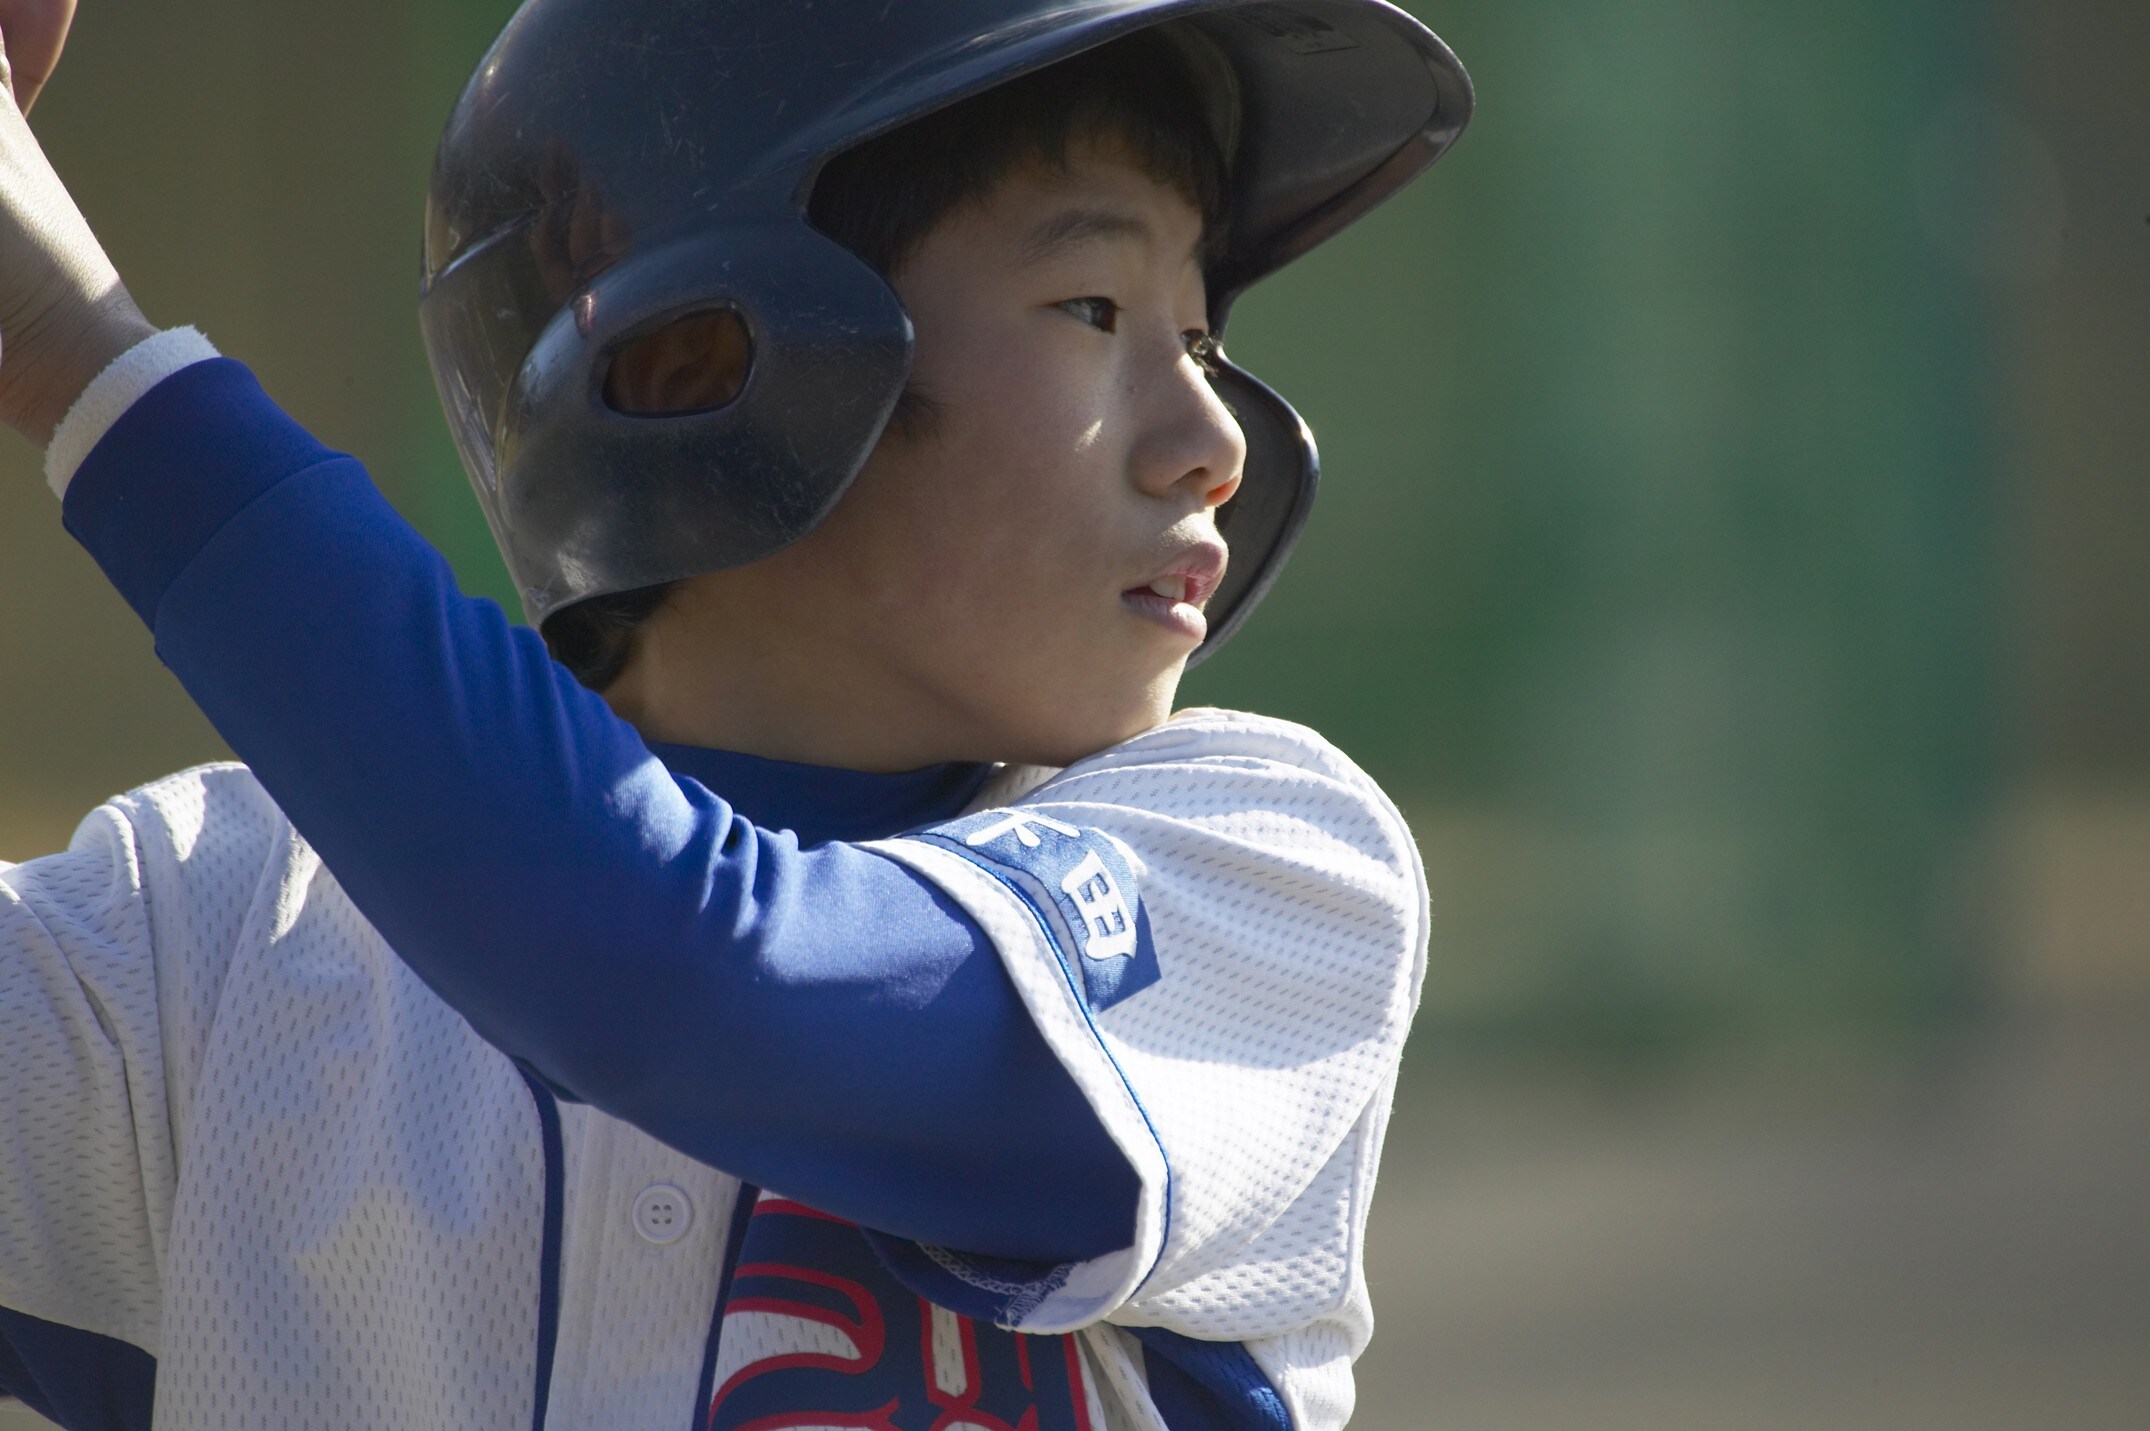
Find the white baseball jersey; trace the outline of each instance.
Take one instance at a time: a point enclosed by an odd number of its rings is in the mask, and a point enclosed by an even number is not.
[[[69,852],[0,871],[0,1308],[67,1342],[136,1349],[152,1368],[160,1429],[691,1427],[802,1370],[918,1388],[924,1402],[840,1425],[992,1425],[966,1313],[1017,1328],[1026,1381],[1038,1356],[1061,1357],[1078,1394],[1074,1425],[1142,1431],[1168,1426],[1150,1375],[1160,1335],[1243,1352],[1296,1431],[1342,1426],[1352,1406],[1350,1364],[1372,1330],[1359,1251],[1401,1045],[1415,1006],[1427,936],[1423,875],[1403,821],[1371,781],[1310,730],[1243,714],[1197,710],[1034,784],[1009,773],[963,818],[867,846],[933,882],[987,932],[1033,1019],[1141,1180],[1134,1246],[1039,1279],[949,1250],[880,1239],[876,1250],[932,1303],[816,1311],[813,1295],[764,1296],[779,1267],[726,1267],[748,1212],[739,1183],[588,1107],[558,1103],[411,975],[243,767],[196,769],[112,802],[86,820]],[[906,1347],[892,1337],[899,1311],[921,1336]],[[720,1306],[733,1276],[762,1289]],[[770,1195],[764,1212],[813,1216]]]

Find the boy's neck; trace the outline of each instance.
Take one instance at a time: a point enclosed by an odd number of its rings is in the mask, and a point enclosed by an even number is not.
[[[652,744],[692,746],[803,764],[867,772],[901,772],[954,760],[991,759],[967,749],[956,713],[933,710],[923,695],[902,690],[868,649],[849,649],[841,628],[773,609],[775,602],[731,603],[713,599],[706,587],[726,583],[703,578],[689,582],[639,629],[634,656],[604,696],[610,707]]]
[[[882,663],[850,624],[833,618],[814,580],[785,580],[782,559],[682,581],[634,634],[634,653],[603,699],[646,740],[855,771],[904,771],[970,757],[952,743],[951,717],[901,689]]]
[[[911,771],[958,757],[942,743],[919,737],[916,728],[925,723],[854,677],[855,671],[747,643],[690,664],[637,660],[604,695],[609,705],[650,743],[698,747],[802,764],[869,772]]]

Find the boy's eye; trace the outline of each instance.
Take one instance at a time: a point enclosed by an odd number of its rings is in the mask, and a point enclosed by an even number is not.
[[[1118,304],[1108,298],[1092,296],[1063,301],[1059,306],[1084,322],[1106,333],[1117,332],[1117,319],[1121,310]]]

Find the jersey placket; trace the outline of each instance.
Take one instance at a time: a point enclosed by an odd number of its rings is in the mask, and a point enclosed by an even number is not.
[[[694,1162],[621,1121],[585,1106],[561,1104],[565,1204],[558,1331],[546,1424],[552,1430],[700,1425],[699,1376],[720,1289],[727,1239],[740,1186],[735,1178]]]

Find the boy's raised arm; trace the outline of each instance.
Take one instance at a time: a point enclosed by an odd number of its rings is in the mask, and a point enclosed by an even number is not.
[[[1051,1263],[1102,1255],[1130,1244],[1137,1187],[1132,1169],[1033,1026],[986,939],[950,901],[890,860],[845,845],[804,852],[787,836],[757,829],[699,786],[676,782],[632,731],[490,604],[462,598],[443,562],[385,503],[356,462],[322,448],[272,406],[238,364],[212,361],[165,381],[120,420],[67,490],[67,521],[156,634],[159,653],[400,955],[491,1041],[553,1082],[710,1163],[903,1237]],[[0,103],[0,419],[41,444],[105,365],[152,334],[11,100]]]

